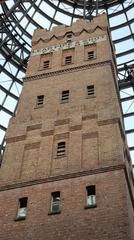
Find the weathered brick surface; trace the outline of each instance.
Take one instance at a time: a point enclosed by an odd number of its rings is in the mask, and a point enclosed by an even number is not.
[[[89,239],[98,240],[103,239],[120,240],[118,239],[129,240],[128,212],[126,206],[127,203],[126,198],[126,185],[123,170],[110,172],[87,176],[43,184],[1,192],[0,193],[0,211],[1,215],[0,222],[1,228],[0,235],[0,239],[6,240],[15,239],[15,240],[24,239],[34,240],[39,239],[39,240],[46,239],[57,239],[61,240],[66,239]],[[54,191],[61,191],[61,213],[56,215],[48,215],[49,209],[50,208],[51,194]],[[84,209],[86,205],[86,186],[91,185],[96,183],[96,191],[97,207],[92,209]],[[22,221],[15,221],[16,217],[18,202],[18,198],[23,197],[28,195],[28,208],[26,220]]]
[[[4,158],[0,172],[0,190],[6,190],[0,192],[0,224],[1,228],[0,239],[5,240],[35,240],[37,239],[42,240],[46,239],[51,240],[77,240],[81,239],[104,240],[134,240],[133,185],[131,170],[131,163],[129,157],[122,127],[122,122],[120,106],[117,93],[116,75],[114,63],[113,52],[109,39],[106,17],[106,15],[96,17],[92,23],[83,20],[75,22],[71,27],[59,26],[54,28],[51,32],[43,30],[36,30],[33,37],[33,50],[65,43],[67,39],[65,34],[71,31],[73,34],[73,41],[85,40],[89,38],[107,35],[107,40],[86,47],[77,45],[75,48],[64,51],[60,50],[46,55],[31,56],[29,62],[25,81],[18,108],[17,115],[11,119],[6,137],[7,141],[7,145]],[[51,198],[51,192],[61,191],[61,213],[56,215],[48,215]],[[27,216],[25,221],[15,221],[18,204],[18,198],[28,196],[28,209]],[[96,185],[97,207],[92,209],[85,209],[86,203],[86,185]],[[66,153],[64,157],[56,158],[57,143],[60,141],[66,141]],[[61,93],[65,90],[70,90],[69,98],[69,102],[65,103],[61,103]],[[45,98],[43,107],[37,107],[36,102],[36,97],[43,94]],[[69,65],[64,65],[64,56],[73,55],[73,63]],[[87,86],[94,83],[94,96],[87,96]],[[87,51],[95,50],[95,59],[87,61]],[[43,61],[50,60],[50,68],[47,70],[43,70]]]
[[[75,171],[82,169],[97,168],[104,165],[105,166],[122,162],[123,154],[123,144],[118,121],[120,117],[120,111],[116,94],[110,65],[106,65],[104,69],[104,66],[97,67],[83,71],[64,74],[39,80],[25,82],[17,115],[12,121],[8,131],[7,138],[8,143],[5,155],[5,160],[2,166],[1,179],[11,181],[20,181],[21,177],[26,180],[29,180],[37,177],[41,177]],[[59,160],[54,158],[57,142],[59,139],[67,141],[67,156],[64,158]],[[61,104],[61,92],[66,89],[70,89],[70,98],[68,103]],[[43,108],[35,108],[36,104],[36,97],[41,94],[45,94],[45,102]],[[87,85],[93,83],[95,86],[95,97],[88,98],[86,89]],[[26,146],[34,143],[33,158],[31,156],[32,152],[28,148],[26,153],[30,156],[25,160],[26,152]],[[108,119],[110,119],[110,123],[104,122]],[[38,157],[35,158],[36,152],[38,152]],[[97,133],[95,137],[93,133]],[[13,165],[14,167],[14,171],[12,171]],[[33,129],[28,126],[33,126]],[[88,160],[94,158],[90,161]]]

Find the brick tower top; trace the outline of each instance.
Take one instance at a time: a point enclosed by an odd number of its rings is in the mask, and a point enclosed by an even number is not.
[[[72,33],[77,34],[77,33],[82,31],[83,29],[87,30],[91,32],[95,31],[95,29],[98,25],[101,28],[106,29],[108,26],[107,15],[105,14],[101,14],[94,18],[93,19],[92,21],[84,20],[85,19],[80,19],[75,22],[70,26],[63,25],[55,26],[53,27],[51,31],[50,31],[46,29],[36,29],[34,32],[34,34],[32,40],[32,44],[33,46],[37,44],[38,41],[43,40],[41,41],[50,39],[54,37],[61,37],[71,31]]]
[[[109,31],[107,18],[106,14],[102,14],[93,19],[91,22],[86,20],[78,20],[70,26],[61,25],[55,27],[50,31],[43,29],[39,29],[35,30],[32,41],[32,49],[30,58],[26,74],[26,76],[30,76],[39,75],[45,72],[50,72],[62,70],[68,68],[64,63],[64,58],[66,54],[65,52],[68,51],[68,55],[69,54],[73,55],[75,66],[83,65],[87,62],[82,60],[87,58],[83,57],[83,52],[85,55],[86,47],[89,48],[89,46],[93,47],[93,44],[96,49],[96,56],[93,60],[94,63],[98,63],[104,61],[109,61],[115,62],[115,58],[114,49]],[[49,68],[44,68],[42,64],[48,59],[51,63]],[[74,66],[74,63],[73,65],[69,67],[75,67]],[[75,55],[73,52],[75,48]],[[53,59],[51,62],[49,58]],[[111,49],[111,51],[108,50]],[[116,64],[113,65],[116,66]]]

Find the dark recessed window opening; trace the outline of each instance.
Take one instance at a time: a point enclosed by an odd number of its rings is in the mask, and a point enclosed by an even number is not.
[[[43,67],[44,69],[48,69],[50,64],[50,61],[48,60],[43,62]]]
[[[26,197],[22,197],[24,198],[20,198],[19,201],[19,205],[18,209],[17,218],[19,220],[25,219],[26,217],[27,210],[27,206],[28,198]]]
[[[39,106],[43,105],[44,101],[44,95],[40,95],[38,96],[37,97],[37,106]]]
[[[71,64],[72,62],[72,56],[69,56],[65,57],[65,64]]]
[[[90,51],[89,53],[88,51],[88,60],[90,60],[94,58],[94,51]]]
[[[57,157],[64,156],[65,154],[65,149],[66,151],[65,147],[66,149],[66,144],[63,140],[63,142],[59,142],[57,146]]]
[[[60,212],[60,192],[58,191],[56,192],[52,192],[51,194],[52,198],[51,203],[51,213],[56,213]]]
[[[90,85],[88,86],[87,87],[87,92],[88,96],[93,95],[94,95],[94,85]]]
[[[71,32],[66,35],[67,39],[71,39],[72,37],[72,33]]]
[[[72,41],[72,34],[70,33],[68,33],[66,37],[67,41],[67,43],[71,43]]]
[[[88,186],[86,187],[87,195],[87,205],[88,207],[92,207],[96,206],[96,194],[95,185],[90,185],[92,186]]]
[[[62,100],[61,98],[62,102],[67,102],[69,99],[69,90],[64,90],[66,91],[62,91]]]

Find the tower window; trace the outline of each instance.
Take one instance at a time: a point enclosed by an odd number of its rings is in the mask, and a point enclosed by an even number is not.
[[[44,69],[48,69],[50,65],[50,61],[48,60],[43,62],[43,67]]]
[[[71,64],[72,62],[72,56],[69,56],[65,57],[65,64]]]
[[[68,38],[66,39],[71,39],[72,37],[72,33],[70,32],[71,33],[67,33],[66,37]]]
[[[64,142],[59,142],[57,146],[57,157],[60,157],[65,155],[66,145],[67,144],[63,141]]]
[[[64,90],[66,91],[62,91],[62,97],[61,101],[64,102],[68,102],[69,98],[69,90]]]
[[[26,197],[21,198],[19,200],[19,204],[17,216],[17,220],[24,220],[26,217],[27,210],[27,206],[28,198]]]
[[[42,106],[44,102],[44,95],[41,95],[37,96],[37,101],[36,105],[38,106]]]
[[[72,33],[68,33],[66,37],[67,39],[67,43],[71,43],[72,39]]]
[[[51,213],[59,213],[60,211],[60,192],[58,191],[56,192],[52,192],[51,195],[52,196],[51,203]]]
[[[87,205],[89,208],[92,207],[96,207],[96,194],[95,185],[90,185],[92,186],[88,186],[86,187],[87,195]]]
[[[87,92],[88,96],[93,95],[94,95],[94,85],[90,85],[88,86],[87,87]]]
[[[88,54],[88,60],[94,59],[94,51],[89,51]]]

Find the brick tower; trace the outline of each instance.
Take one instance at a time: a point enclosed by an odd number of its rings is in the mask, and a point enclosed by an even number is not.
[[[0,239],[5,240],[77,240],[134,240],[133,183],[131,161],[125,139],[116,76],[116,68],[114,50],[109,33],[106,15],[104,14],[97,17],[91,22],[79,20],[70,27],[62,26],[54,27],[51,32],[43,29],[36,30],[33,37],[31,55],[16,116],[11,119],[6,137],[7,145],[3,162],[0,171]]]

